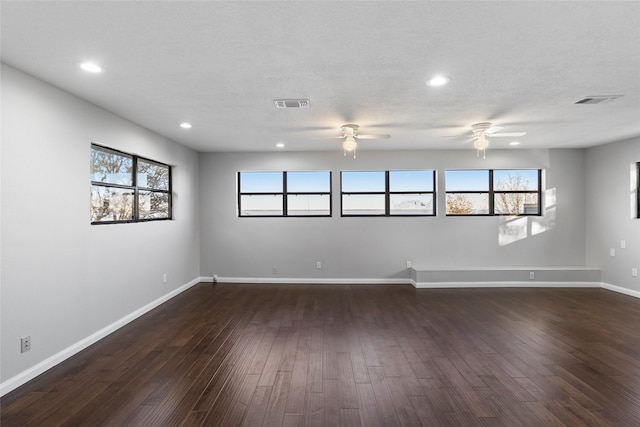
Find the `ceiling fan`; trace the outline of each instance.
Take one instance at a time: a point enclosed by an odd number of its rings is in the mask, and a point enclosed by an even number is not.
[[[359,126],[356,124],[346,124],[341,126],[342,135],[336,138],[343,139],[342,146],[345,157],[348,153],[353,152],[353,157],[356,158],[356,154],[357,144],[359,140],[370,139],[386,139],[390,138],[390,134],[359,134]]]
[[[526,132],[499,132],[505,127],[501,126],[496,126],[489,122],[482,122],[471,125],[473,136],[468,140],[464,142],[467,143],[473,141],[474,147],[477,151],[478,157],[482,151],[483,158],[486,158],[486,150],[489,145],[489,137],[517,137],[526,135]]]

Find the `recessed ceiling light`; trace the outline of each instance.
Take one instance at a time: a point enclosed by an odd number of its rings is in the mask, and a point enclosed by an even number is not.
[[[95,63],[91,62],[82,62],[81,64],[80,62],[80,67],[84,70],[88,72],[95,73],[99,73],[103,72],[103,71],[102,67],[101,67]]]
[[[187,122],[184,122],[180,124],[180,127],[185,129],[189,129],[193,127],[192,126],[191,124]]]
[[[518,141],[512,141],[514,142],[510,142],[509,145],[514,146],[520,145],[520,142]]]
[[[285,144],[283,143],[277,143],[276,146],[278,148],[284,148],[285,146]]]
[[[438,75],[433,77],[427,81],[427,85],[431,87],[436,87],[443,86],[449,83],[450,82],[450,78],[446,76],[440,75]]]

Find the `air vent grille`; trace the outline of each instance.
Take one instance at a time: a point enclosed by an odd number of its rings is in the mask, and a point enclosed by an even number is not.
[[[624,95],[602,95],[598,96],[588,96],[574,103],[577,104],[598,104],[603,103],[610,102],[619,98],[623,96]]]
[[[275,99],[274,102],[275,107],[279,109],[290,108],[307,108],[311,105],[308,99]]]

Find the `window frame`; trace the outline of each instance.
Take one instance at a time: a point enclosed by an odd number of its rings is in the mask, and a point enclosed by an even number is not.
[[[99,181],[90,180],[90,184],[91,188],[95,187],[106,188],[114,188],[126,190],[131,190],[133,197],[133,214],[130,220],[90,221],[91,225],[124,224],[157,221],[165,221],[173,219],[172,213],[173,209],[172,198],[172,188],[173,184],[172,175],[172,169],[171,165],[151,159],[133,154],[92,142],[90,148],[91,150],[96,149],[131,158],[132,159],[131,174],[131,185],[118,184]],[[138,161],[140,161],[167,168],[168,170],[168,190],[138,186]],[[159,218],[140,218],[139,199],[140,201],[140,192],[160,193],[167,194],[168,200],[168,208],[167,217]]]
[[[340,186],[341,202],[340,211],[341,217],[435,217],[437,214],[437,198],[436,169],[412,169],[410,170],[353,170],[340,172]],[[384,191],[371,191],[359,192],[351,191],[347,192],[343,191],[343,172],[384,172],[384,183],[385,187]],[[390,172],[431,172],[433,185],[432,190],[416,191],[390,191]],[[428,214],[421,213],[391,214],[391,196],[398,194],[431,194],[432,198],[432,213]],[[344,209],[344,195],[383,195],[385,203],[384,209],[384,213],[376,214],[345,214]]]
[[[333,213],[332,192],[332,171],[328,170],[297,170],[295,171],[238,171],[236,179],[237,181],[237,214],[239,218],[280,218],[284,217],[301,218],[324,218],[331,217]],[[319,192],[315,191],[309,192],[303,192],[297,191],[293,192],[289,192],[287,188],[287,172],[293,173],[304,172],[325,172],[329,174],[329,192]],[[282,192],[241,192],[241,175],[244,173],[282,173]],[[269,196],[267,195],[282,196],[282,214],[278,215],[242,215],[242,196]],[[288,210],[288,196],[328,196],[329,202],[329,207],[328,214],[316,215],[303,215],[289,214]]]
[[[449,169],[445,170],[445,216],[450,217],[457,217],[472,216],[476,217],[481,216],[487,217],[492,216],[542,216],[542,169],[511,169]],[[452,171],[488,171],[488,191],[471,190],[467,191],[463,190],[451,191],[446,191],[446,172]],[[537,190],[496,190],[494,187],[494,171],[517,171],[519,170],[524,171],[537,171]],[[447,194],[486,194],[488,198],[488,213],[470,214],[452,214],[447,212]],[[498,194],[537,194],[537,213],[495,213],[495,196]]]

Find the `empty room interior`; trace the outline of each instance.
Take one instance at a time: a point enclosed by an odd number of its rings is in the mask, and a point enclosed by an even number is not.
[[[337,426],[419,425],[434,426],[640,425],[640,1],[469,1],[283,2],[153,1],[31,2],[1,1],[1,143],[0,424],[4,426],[102,425]]]

